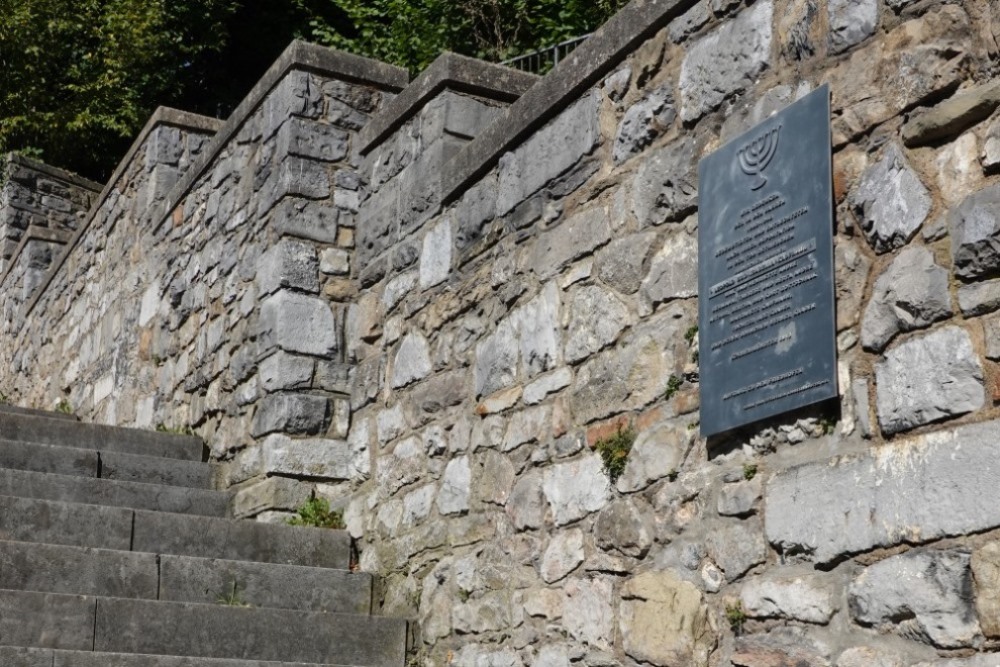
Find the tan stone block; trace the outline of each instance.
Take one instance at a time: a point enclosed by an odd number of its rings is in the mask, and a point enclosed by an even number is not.
[[[708,665],[708,655],[718,643],[701,592],[690,582],[683,581],[670,571],[642,573],[628,581],[623,587],[621,609],[621,632],[625,652],[636,660],[669,667],[680,665],[702,667]]]
[[[975,601],[982,631],[985,636],[992,638],[1000,637],[1000,542],[992,542],[978,549],[972,554],[971,563],[976,591],[976,597]]]

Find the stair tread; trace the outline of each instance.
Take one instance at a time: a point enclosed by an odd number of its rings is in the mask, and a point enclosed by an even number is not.
[[[38,648],[0,646],[0,665],[7,667],[351,667],[326,663],[297,663],[232,659],[140,654],[107,653],[88,651],[72,651]]]
[[[38,472],[164,484],[181,487],[209,489],[214,486],[216,467],[210,463],[76,447],[64,445],[55,445],[0,439],[0,468],[27,470]]]
[[[17,406],[0,402],[0,414],[13,414],[35,416],[57,419],[61,419],[75,422],[79,420],[75,414]]]
[[[0,412],[0,438],[30,443],[68,446],[84,449],[95,449],[202,462],[205,444],[197,437],[171,434],[145,430],[79,422],[47,416],[6,412]]]
[[[72,503],[207,516],[222,518],[228,516],[229,506],[229,496],[227,492],[94,477],[87,477],[4,468],[0,468],[0,496],[68,503]]]
[[[371,577],[366,574],[327,568],[237,561],[13,541],[0,541],[0,589],[38,592],[213,604],[227,597],[261,608],[277,608],[357,614],[369,614],[371,602]],[[236,588],[235,594],[229,587],[234,584]]]
[[[102,652],[320,663],[328,662],[376,667],[398,667],[405,660],[406,620],[360,615],[259,608],[246,608],[212,604],[186,603],[0,590],[0,645]]]

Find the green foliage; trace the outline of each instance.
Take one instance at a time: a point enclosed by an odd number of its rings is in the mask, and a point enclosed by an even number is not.
[[[188,425],[180,426],[168,426],[162,423],[158,423],[155,429],[157,432],[175,435],[194,436],[196,435],[192,427]]]
[[[687,329],[684,335],[684,339],[689,345],[692,344],[695,337],[698,333],[699,329],[697,325],[693,325]]]
[[[343,512],[339,510],[331,511],[328,501],[324,498],[314,497],[304,503],[297,511],[297,516],[288,520],[289,524],[295,526],[303,526],[333,529],[345,529],[346,525],[343,518]]]
[[[830,417],[822,417],[819,421],[819,426],[821,429],[823,434],[826,435],[832,434],[835,430],[836,424],[836,420]]]
[[[216,599],[217,603],[226,606],[248,608],[252,606],[242,599],[238,591],[238,583],[234,580],[231,587],[231,591],[227,591],[219,594]]]
[[[672,373],[668,380],[667,386],[664,393],[665,400],[670,400],[679,390],[683,383],[683,378]]]
[[[737,635],[742,635],[743,627],[748,617],[742,606],[741,601],[734,604],[727,604],[725,611],[726,618],[732,631]]]
[[[615,483],[625,469],[628,455],[637,436],[636,432],[631,425],[626,428],[621,423],[614,435],[598,440],[595,444],[595,448],[601,456],[605,470],[611,482]]]
[[[756,475],[758,471],[758,466],[755,464],[743,464],[743,476],[745,480],[749,481],[753,479]]]
[[[71,403],[67,399],[63,398],[56,403],[55,407],[55,411],[64,414],[73,414],[73,409]]]
[[[10,403],[10,401],[9,396],[1,391],[0,392],[0,404],[6,404]]]

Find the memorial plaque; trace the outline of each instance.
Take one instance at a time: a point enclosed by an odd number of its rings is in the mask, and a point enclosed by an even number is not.
[[[702,436],[707,436],[837,396],[836,340],[834,287],[831,150],[829,89],[825,85],[704,158],[699,165],[699,324]]]

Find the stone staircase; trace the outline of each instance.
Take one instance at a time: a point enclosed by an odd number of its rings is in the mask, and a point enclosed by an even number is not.
[[[369,575],[350,572],[350,540],[345,532],[227,519],[229,494],[214,490],[214,465],[203,462],[203,444],[198,438],[80,423],[65,415],[0,406],[0,667],[283,667],[332,664],[379,667],[403,667],[408,627],[405,620],[371,616],[372,581]]]

